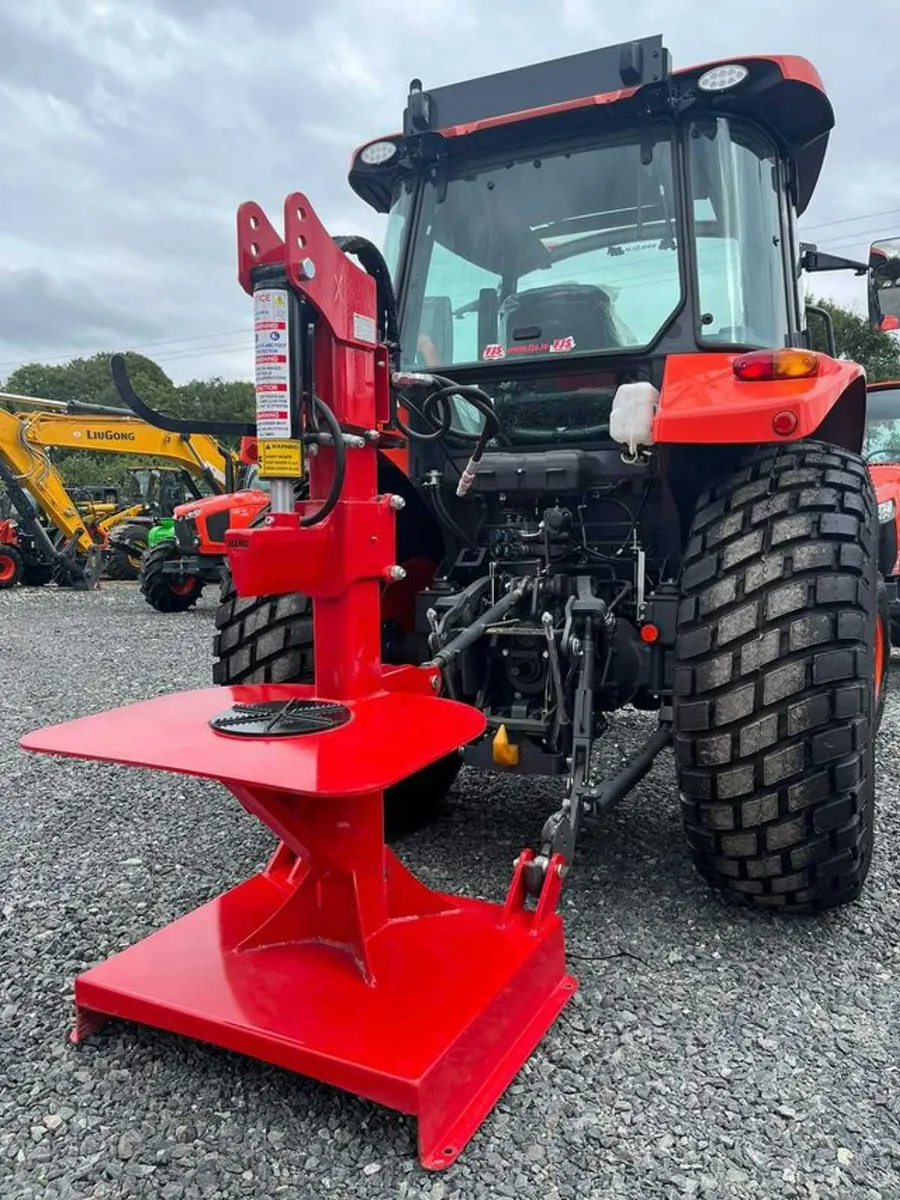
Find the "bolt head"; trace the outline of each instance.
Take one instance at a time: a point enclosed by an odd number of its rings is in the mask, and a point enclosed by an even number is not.
[[[391,496],[389,501],[391,509],[398,511],[404,509],[406,505],[406,502],[402,496],[396,494]]]
[[[440,675],[434,675],[431,680],[431,686],[433,691],[438,692],[441,690],[442,683]]]
[[[308,257],[303,259],[298,266],[298,270],[302,278],[307,280],[311,280],[315,277],[316,271],[315,265],[312,259]]]
[[[406,572],[400,565],[393,565],[386,570],[385,577],[388,581],[395,582],[402,581],[406,576]]]

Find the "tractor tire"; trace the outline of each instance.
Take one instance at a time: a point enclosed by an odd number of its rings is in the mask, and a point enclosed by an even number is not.
[[[105,577],[114,581],[133,581],[138,579],[140,575],[141,556],[146,548],[146,543],[113,543],[108,548],[105,566]]]
[[[51,565],[42,561],[30,561],[26,560],[23,567],[22,584],[27,587],[43,587],[50,583],[54,577]]]
[[[230,574],[226,572],[222,585],[220,602],[215,621],[213,680],[218,685],[261,683],[313,683],[314,677],[312,605],[309,598],[300,594],[247,598],[237,597]],[[461,752],[443,757],[385,792],[385,832],[389,838],[423,827],[434,818],[442,800],[453,784],[462,764]]]
[[[876,499],[866,467],[860,456],[820,442],[749,450],[731,477],[708,490],[698,500],[683,564],[675,656],[674,739],[686,839],[699,872],[710,884],[754,906],[799,911],[833,908],[858,898],[867,875],[874,848],[874,740],[889,662],[889,631],[878,595]]]
[[[15,586],[22,579],[24,568],[22,556],[18,549],[14,546],[4,543],[0,547],[0,590],[6,590]]]
[[[180,552],[173,540],[167,539],[146,552],[142,559],[140,573],[140,590],[149,604],[159,612],[168,613],[183,612],[196,605],[202,593],[203,581],[197,576],[186,576],[182,578],[163,572],[163,566],[168,559],[180,556]]]

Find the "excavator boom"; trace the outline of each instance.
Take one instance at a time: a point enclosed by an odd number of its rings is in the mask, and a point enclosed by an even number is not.
[[[42,448],[25,438],[25,430],[21,418],[0,408],[0,477],[9,490],[26,489],[67,542],[75,541],[79,552],[86,555],[92,551],[94,544],[85,524],[83,516],[68,491],[61,475]]]
[[[95,562],[98,552],[98,533],[102,542],[113,527],[143,511],[140,505],[121,510],[100,505],[78,505],[66,487],[65,481],[46,453],[50,448],[131,455],[155,459],[183,470],[196,479],[203,479],[213,493],[220,494],[233,490],[240,459],[207,433],[171,432],[150,424],[127,411],[0,393],[0,404],[11,405],[13,412],[0,405],[0,481],[12,497],[24,527],[37,544],[43,558],[57,561],[62,554],[33,512],[29,495],[58,532],[68,560],[74,569],[76,554],[82,561]]]
[[[156,458],[182,467],[193,475],[205,477],[215,492],[226,491],[230,472],[234,470],[237,459],[214,438],[205,434],[188,435],[168,432],[150,425],[136,417],[123,417],[38,410],[34,412],[19,413],[16,418],[23,427],[25,440],[32,446],[130,454]]]

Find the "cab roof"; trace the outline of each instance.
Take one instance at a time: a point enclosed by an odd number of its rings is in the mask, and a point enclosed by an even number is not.
[[[397,178],[412,169],[424,143],[440,139],[455,153],[476,155],[482,147],[516,146],[527,140],[637,121],[642,115],[685,112],[740,116],[754,120],[768,130],[794,165],[795,202],[799,214],[807,207],[822,168],[834,114],[819,74],[809,61],[799,56],[739,56],[672,71],[670,57],[659,35],[424,91],[419,80],[412,81],[402,132],[368,142],[354,153],[349,178],[353,190],[377,211],[388,211]],[[701,91],[698,81],[714,68],[737,65],[747,70],[740,83],[719,91]],[[371,166],[360,156],[374,142],[393,142],[399,152],[389,161]]]

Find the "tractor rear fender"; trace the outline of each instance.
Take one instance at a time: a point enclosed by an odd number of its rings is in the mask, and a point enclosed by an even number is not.
[[[653,428],[663,474],[680,526],[680,545],[668,544],[667,551],[675,561],[684,547],[698,498],[705,488],[730,472],[748,446],[780,442],[789,443],[805,438],[816,438],[855,452],[862,450],[865,429],[866,391],[864,371],[858,365],[822,355],[819,374],[806,379],[745,382],[736,378],[731,367],[737,355],[729,354],[672,355],[667,360],[659,404]],[[788,410],[797,417],[797,425],[790,434],[778,437],[773,428],[773,417]]]
[[[409,478],[393,459],[383,452],[378,453],[378,488],[380,493],[399,495],[405,502],[404,508],[399,511],[397,517],[397,557],[400,562],[415,558],[429,559],[437,565],[444,556],[444,545],[440,526]]]
[[[736,378],[733,371],[734,353],[670,355],[666,362],[660,400],[653,429],[656,444],[725,445],[754,445],[819,437],[858,453],[862,446],[865,421],[865,373],[859,365],[821,355],[819,373],[809,378],[747,381]],[[791,432],[779,436],[773,427],[773,418],[789,412],[797,420]]]

